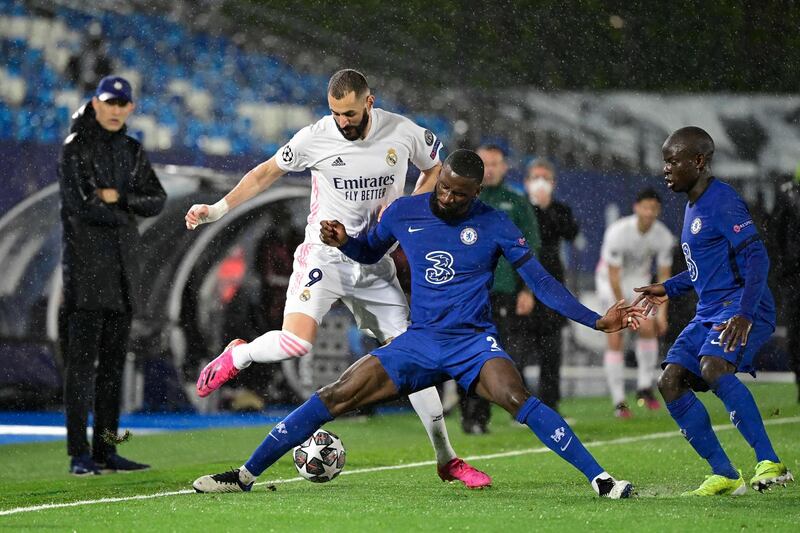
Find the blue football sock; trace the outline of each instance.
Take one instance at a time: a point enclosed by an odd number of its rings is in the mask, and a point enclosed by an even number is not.
[[[259,475],[287,452],[311,437],[317,429],[334,418],[316,393],[310,399],[296,409],[274,427],[245,464],[248,471],[255,476]]]
[[[586,449],[565,420],[555,411],[534,397],[530,397],[521,408],[516,417],[517,421],[527,424],[539,439],[550,449],[583,473],[590,482],[604,471],[594,458]]]
[[[763,421],[757,406],[748,388],[734,374],[725,374],[717,381],[714,392],[722,401],[730,415],[731,421],[754,450],[758,462],[768,460],[776,462],[780,462],[773,448],[764,426]]]
[[[666,404],[671,415],[677,423],[683,435],[699,455],[708,461],[714,474],[720,475],[733,479],[739,479],[739,474],[722,448],[720,443],[712,428],[709,416],[706,409],[693,392],[689,391],[679,398]]]

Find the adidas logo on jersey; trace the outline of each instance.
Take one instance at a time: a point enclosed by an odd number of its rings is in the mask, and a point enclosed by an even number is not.
[[[340,166],[344,166],[346,165],[344,161],[343,161],[341,157],[337,157],[331,165],[331,166],[336,167]]]

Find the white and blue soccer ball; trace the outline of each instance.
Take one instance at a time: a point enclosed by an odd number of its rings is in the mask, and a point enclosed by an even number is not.
[[[324,483],[330,481],[338,476],[344,468],[346,460],[346,453],[343,443],[337,435],[319,428],[310,438],[293,450],[293,460],[298,473],[307,480],[317,483]]]

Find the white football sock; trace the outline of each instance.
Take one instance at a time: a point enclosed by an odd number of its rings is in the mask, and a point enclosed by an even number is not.
[[[658,355],[658,340],[654,338],[644,339],[640,338],[636,340],[635,349],[638,370],[637,371],[637,390],[647,389],[652,388],[655,379],[656,367],[656,363]]]
[[[263,363],[276,362],[291,358],[304,356],[312,349],[313,345],[290,332],[285,330],[274,330],[266,333],[246,344],[242,344],[234,347],[232,354],[234,366],[240,370],[246,368],[253,362]]]
[[[242,483],[247,484],[254,482],[256,479],[258,477],[249,472],[245,465],[242,465],[239,470],[239,479]]]
[[[423,424],[435,450],[437,463],[440,467],[457,457],[450,443],[444,419],[443,408],[437,389],[434,387],[430,387],[409,395],[409,400]]]
[[[622,351],[616,350],[606,350],[604,354],[604,367],[613,404],[616,405],[625,401],[624,388],[624,378],[623,374],[624,368],[624,356]]]

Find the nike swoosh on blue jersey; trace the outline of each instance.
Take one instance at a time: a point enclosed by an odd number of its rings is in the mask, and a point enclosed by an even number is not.
[[[408,232],[411,233],[412,233],[424,230],[426,228],[416,228],[408,227]]]

